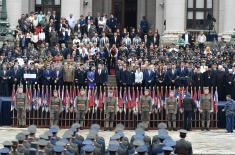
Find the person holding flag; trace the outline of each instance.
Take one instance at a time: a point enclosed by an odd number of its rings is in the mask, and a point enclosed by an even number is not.
[[[150,95],[149,97],[149,89],[145,89],[144,94],[144,95],[140,97],[140,111],[142,118],[142,122],[147,126],[149,126],[150,116],[150,115],[152,111],[152,99]]]
[[[54,90],[53,92],[53,96],[51,97],[50,104],[50,124],[51,126],[56,125],[58,125],[60,113],[62,112],[62,102],[61,98],[59,98],[57,90]]]
[[[114,96],[113,90],[111,88],[108,93],[108,98],[107,96],[106,105],[105,103],[104,107],[106,114],[106,116],[105,131],[108,130],[109,127],[109,130],[113,130],[113,123],[117,110],[117,98],[115,97]]]
[[[76,117],[77,123],[80,123],[81,127],[82,130],[83,128],[83,127],[85,115],[88,111],[88,98],[85,94],[85,90],[82,88],[81,87],[80,94],[80,95],[75,98],[75,110],[77,113],[76,112]]]
[[[201,120],[202,129],[200,130],[205,130],[205,122],[206,124],[206,130],[209,131],[210,123],[210,113],[214,112],[213,111],[212,97],[211,96],[209,92],[209,87],[204,87],[204,94],[201,95],[200,102],[200,108],[199,110],[202,115]]]
[[[231,95],[227,95],[226,98],[227,101],[223,110],[221,111],[225,111],[226,115],[225,113],[226,117],[226,127],[227,133],[233,133],[234,126],[234,122],[235,108],[235,102],[231,97]]]
[[[25,93],[23,93],[23,87],[21,84],[18,88],[16,95],[16,102],[17,118],[18,124],[20,128],[25,127],[26,123],[26,114],[27,98]]]
[[[173,130],[176,131],[177,131],[176,126],[176,121],[177,107],[178,109],[177,102],[177,98],[175,96],[175,92],[172,90],[171,89],[169,96],[166,100],[165,105],[166,115],[168,122],[168,126],[169,130],[172,130],[172,122],[173,124]]]

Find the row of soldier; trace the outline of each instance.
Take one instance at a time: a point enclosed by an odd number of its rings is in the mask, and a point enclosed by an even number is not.
[[[61,97],[57,90],[54,90],[51,96],[48,96],[49,100],[47,98],[45,101],[46,105],[49,109],[50,113],[50,125],[57,125],[59,121],[61,112],[66,109],[73,110],[76,114],[76,121],[80,123],[82,128],[84,123],[86,113],[91,110],[103,109],[105,113],[105,130],[109,129],[112,130],[114,126],[114,118],[118,111],[125,111],[126,109],[133,110],[134,114],[138,113],[141,114],[141,121],[148,125],[149,127],[150,115],[156,109],[161,110],[163,107],[165,111],[168,124],[168,128],[172,130],[172,123],[173,125],[173,130],[177,130],[176,127],[176,114],[179,112],[184,114],[184,128],[191,131],[191,121],[193,113],[198,110],[202,115],[201,120],[201,124],[202,130],[206,129],[209,130],[210,124],[210,113],[217,112],[217,103],[214,102],[214,98],[217,96],[212,96],[209,92],[209,88],[205,86],[204,90],[204,94],[200,94],[199,101],[200,105],[198,106],[195,99],[187,91],[186,95],[183,90],[177,97],[174,90],[169,90],[169,96],[166,96],[164,103],[162,103],[162,97],[155,98],[155,95],[152,95],[149,89],[145,89],[143,95],[142,93],[134,99],[135,98],[130,98],[127,100],[135,102],[128,102],[125,98],[121,98],[115,93],[113,89],[108,90],[107,93],[108,94],[102,93],[95,98],[94,91],[92,96],[90,92],[86,92],[82,88],[72,99],[72,104],[70,99],[66,98],[63,102],[63,94]],[[17,91],[17,92],[13,98],[17,112],[18,125],[22,127],[26,125],[26,111],[28,106],[27,95],[23,92],[23,88],[24,87],[20,86]],[[46,106],[39,103],[39,106]]]
[[[37,127],[34,125],[29,126],[26,130],[24,130],[16,135],[16,140],[8,140],[3,142],[3,148],[0,149],[0,154],[5,155],[73,155],[148,155],[157,155],[161,154],[166,155],[179,154],[183,154],[192,155],[193,151],[192,149],[192,145],[189,141],[185,140],[187,134],[187,130],[180,130],[180,139],[176,141],[170,136],[169,137],[168,132],[166,129],[166,124],[162,123],[158,123],[158,132],[152,137],[148,136],[148,132],[145,132],[146,125],[143,123],[138,124],[138,126],[135,131],[135,134],[128,138],[131,135],[125,135],[125,128],[122,124],[118,124],[113,135],[110,137],[104,137],[100,136],[100,126],[97,124],[92,124],[86,137],[83,132],[80,131],[80,123],[75,123],[70,128],[65,130],[61,137],[59,135],[60,129],[57,125],[52,126],[42,134],[37,137]],[[108,143],[109,144],[105,143],[105,138],[109,138]]]

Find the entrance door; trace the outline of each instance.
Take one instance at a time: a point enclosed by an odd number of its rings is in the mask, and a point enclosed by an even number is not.
[[[112,11],[117,18],[119,22],[119,23],[118,27],[121,28],[128,27],[126,28],[135,27],[137,26],[137,0],[112,0]]]
[[[61,0],[36,0],[36,2],[35,11],[40,12],[38,11],[42,11],[46,14],[49,10],[52,14],[53,11],[56,11],[57,16],[59,16],[60,18],[61,12]]]

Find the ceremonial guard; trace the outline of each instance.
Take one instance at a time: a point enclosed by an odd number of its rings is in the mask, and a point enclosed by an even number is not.
[[[75,73],[74,67],[70,64],[65,64],[64,67],[63,74],[64,84],[68,84],[66,85],[71,86],[72,85],[74,81]]]
[[[176,131],[176,122],[177,106],[177,100],[174,94],[174,92],[172,89],[170,92],[170,97],[166,99],[166,103],[165,108],[168,121],[168,127],[170,131],[172,128],[172,121],[173,123],[173,130]]]
[[[105,130],[107,130],[109,128],[111,131],[113,128],[113,123],[115,116],[115,115],[117,111],[117,99],[115,98],[112,90],[109,90],[108,95],[108,97],[106,101],[105,109],[106,111],[105,110],[106,114],[106,119]]]
[[[209,87],[204,87],[204,94],[202,94],[200,101],[200,110],[199,110],[202,115],[201,119],[202,129],[203,131],[205,128],[205,122],[206,124],[206,130],[209,130],[210,124],[210,113],[213,112],[213,108],[211,95],[209,92]]]
[[[149,90],[147,89],[145,89],[144,94],[144,96],[141,96],[140,101],[141,106],[141,110],[142,122],[146,124],[147,128],[148,127],[150,118],[150,115],[152,111],[152,104],[151,106],[152,99],[149,95]]]
[[[50,123],[51,127],[53,125],[58,125],[60,113],[62,112],[62,103],[61,98],[58,97],[58,93],[57,90],[54,90],[53,92],[53,96],[51,97],[50,110]]]
[[[19,127],[24,127],[26,124],[26,110],[27,98],[25,94],[23,92],[23,87],[21,86],[20,85],[16,94],[16,102],[17,118]]]
[[[175,151],[174,153],[176,154],[183,155],[192,155],[193,153],[192,148],[192,144],[189,142],[185,140],[187,133],[187,131],[182,129],[180,131],[180,137],[181,139],[176,142]]]
[[[83,127],[85,115],[87,113],[88,109],[88,99],[85,94],[85,92],[83,88],[81,88],[80,92],[80,96],[77,96],[75,100],[75,109],[77,113],[76,115],[76,119],[79,124],[80,122],[81,128],[82,130],[83,128]]]

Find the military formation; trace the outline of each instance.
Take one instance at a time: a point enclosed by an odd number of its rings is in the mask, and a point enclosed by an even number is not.
[[[121,123],[117,125],[113,134],[110,138],[108,143],[105,143],[105,139],[99,135],[100,130],[100,126],[97,124],[92,124],[87,135],[85,137],[80,130],[81,126],[79,123],[75,123],[60,136],[61,132],[58,126],[54,125],[40,135],[36,136],[37,132],[37,128],[35,125],[31,125],[26,129],[16,135],[15,140],[9,140],[3,142],[3,148],[0,149],[0,154],[5,155],[148,155],[160,155],[158,154],[167,155],[177,154],[188,155],[193,155],[192,147],[191,143],[186,140],[187,131],[182,129],[180,132],[180,140],[176,141],[171,138],[168,134],[167,127],[165,123],[159,123],[158,126],[159,129],[155,136],[151,137],[147,135],[145,131],[146,125],[143,123],[138,124],[138,126],[129,140],[125,134],[124,127]]]

